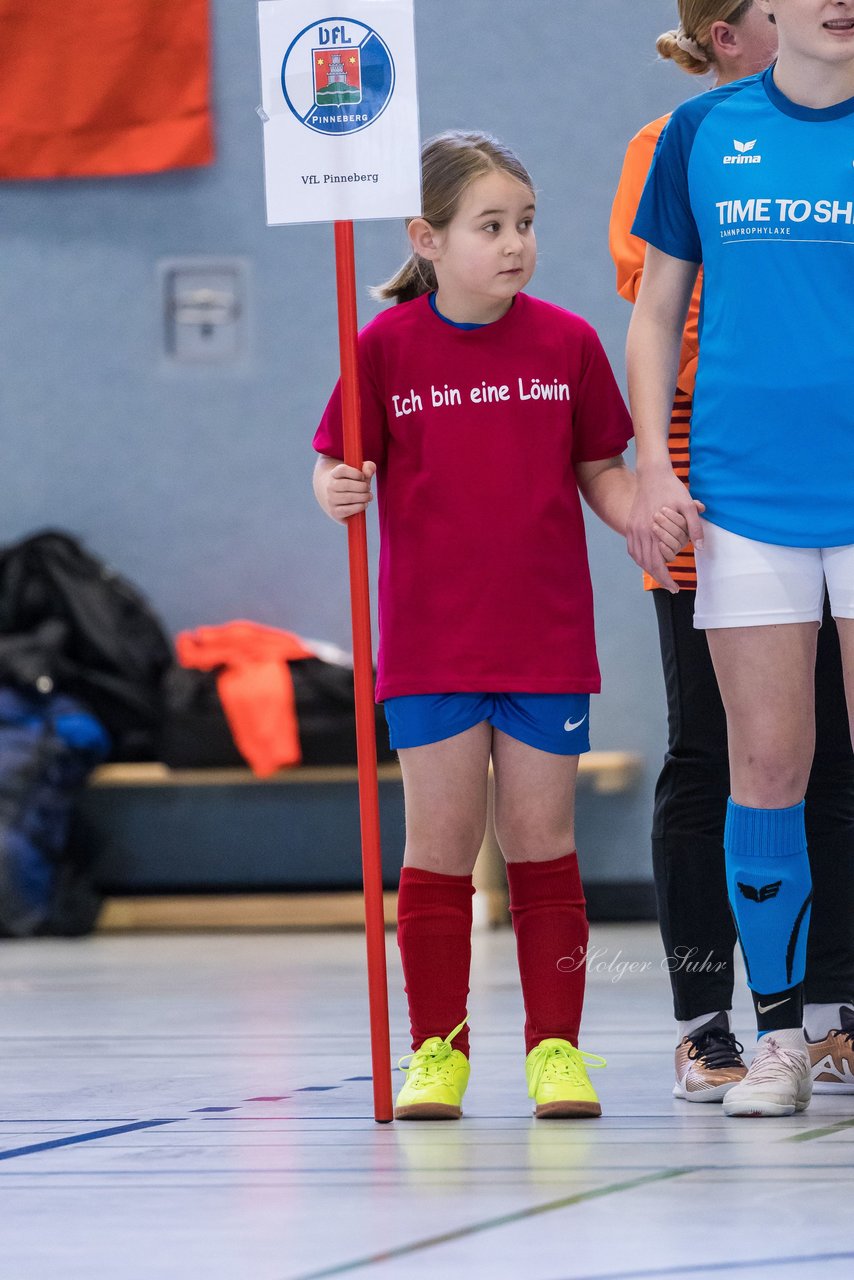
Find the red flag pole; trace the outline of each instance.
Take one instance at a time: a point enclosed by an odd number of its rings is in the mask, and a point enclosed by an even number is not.
[[[354,660],[355,696],[362,858],[365,910],[374,1108],[375,1121],[385,1124],[393,1119],[380,833],[366,520],[364,512],[347,521]],[[360,470],[363,465],[357,347],[357,316],[353,222],[338,220],[334,223],[344,444],[344,462]]]

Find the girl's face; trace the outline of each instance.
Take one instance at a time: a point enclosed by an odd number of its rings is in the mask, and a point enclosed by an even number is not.
[[[773,13],[779,33],[780,45],[790,53],[825,63],[842,63],[854,60],[854,0],[756,0],[756,5],[765,15]]]
[[[530,188],[504,172],[494,171],[473,181],[465,191],[456,214],[446,227],[432,234],[436,252],[432,256],[441,295],[482,307],[485,315],[500,314],[532,277],[536,264],[536,241],[533,228],[535,198]]]

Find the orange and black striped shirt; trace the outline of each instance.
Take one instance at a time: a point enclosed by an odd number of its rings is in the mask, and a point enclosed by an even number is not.
[[[634,304],[640,288],[647,244],[630,233],[658,139],[670,115],[666,115],[643,128],[629,144],[612,210],[609,235],[611,253],[617,269],[617,290],[621,296]],[[683,337],[669,436],[670,459],[675,472],[687,485],[690,465],[690,426],[699,347],[698,325],[702,278],[700,271],[691,302]],[[688,544],[668,566],[675,582],[683,589],[696,590],[696,569],[692,544]],[[650,575],[644,573],[644,588],[651,589],[658,585]]]

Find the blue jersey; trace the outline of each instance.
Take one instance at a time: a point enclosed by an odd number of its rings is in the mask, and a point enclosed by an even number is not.
[[[691,432],[690,492],[706,504],[706,518],[726,529],[760,541],[793,546],[834,546],[854,543],[854,98],[827,109],[807,109],[781,95],[769,71],[706,93],[678,107],[662,134],[633,228],[633,233],[672,257],[703,264],[705,281],[700,323],[700,355]]]

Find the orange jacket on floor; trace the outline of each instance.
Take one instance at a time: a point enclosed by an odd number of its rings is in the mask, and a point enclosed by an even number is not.
[[[209,98],[209,0],[2,0],[0,7],[0,177],[21,179],[134,174],[211,163],[213,151]]]
[[[281,767],[297,765],[302,761],[293,685],[287,662],[315,656],[296,635],[248,621],[235,621],[179,634],[176,641],[177,654],[182,667],[206,670],[222,667],[217,679],[217,688],[236,746],[257,776],[269,776]]]

